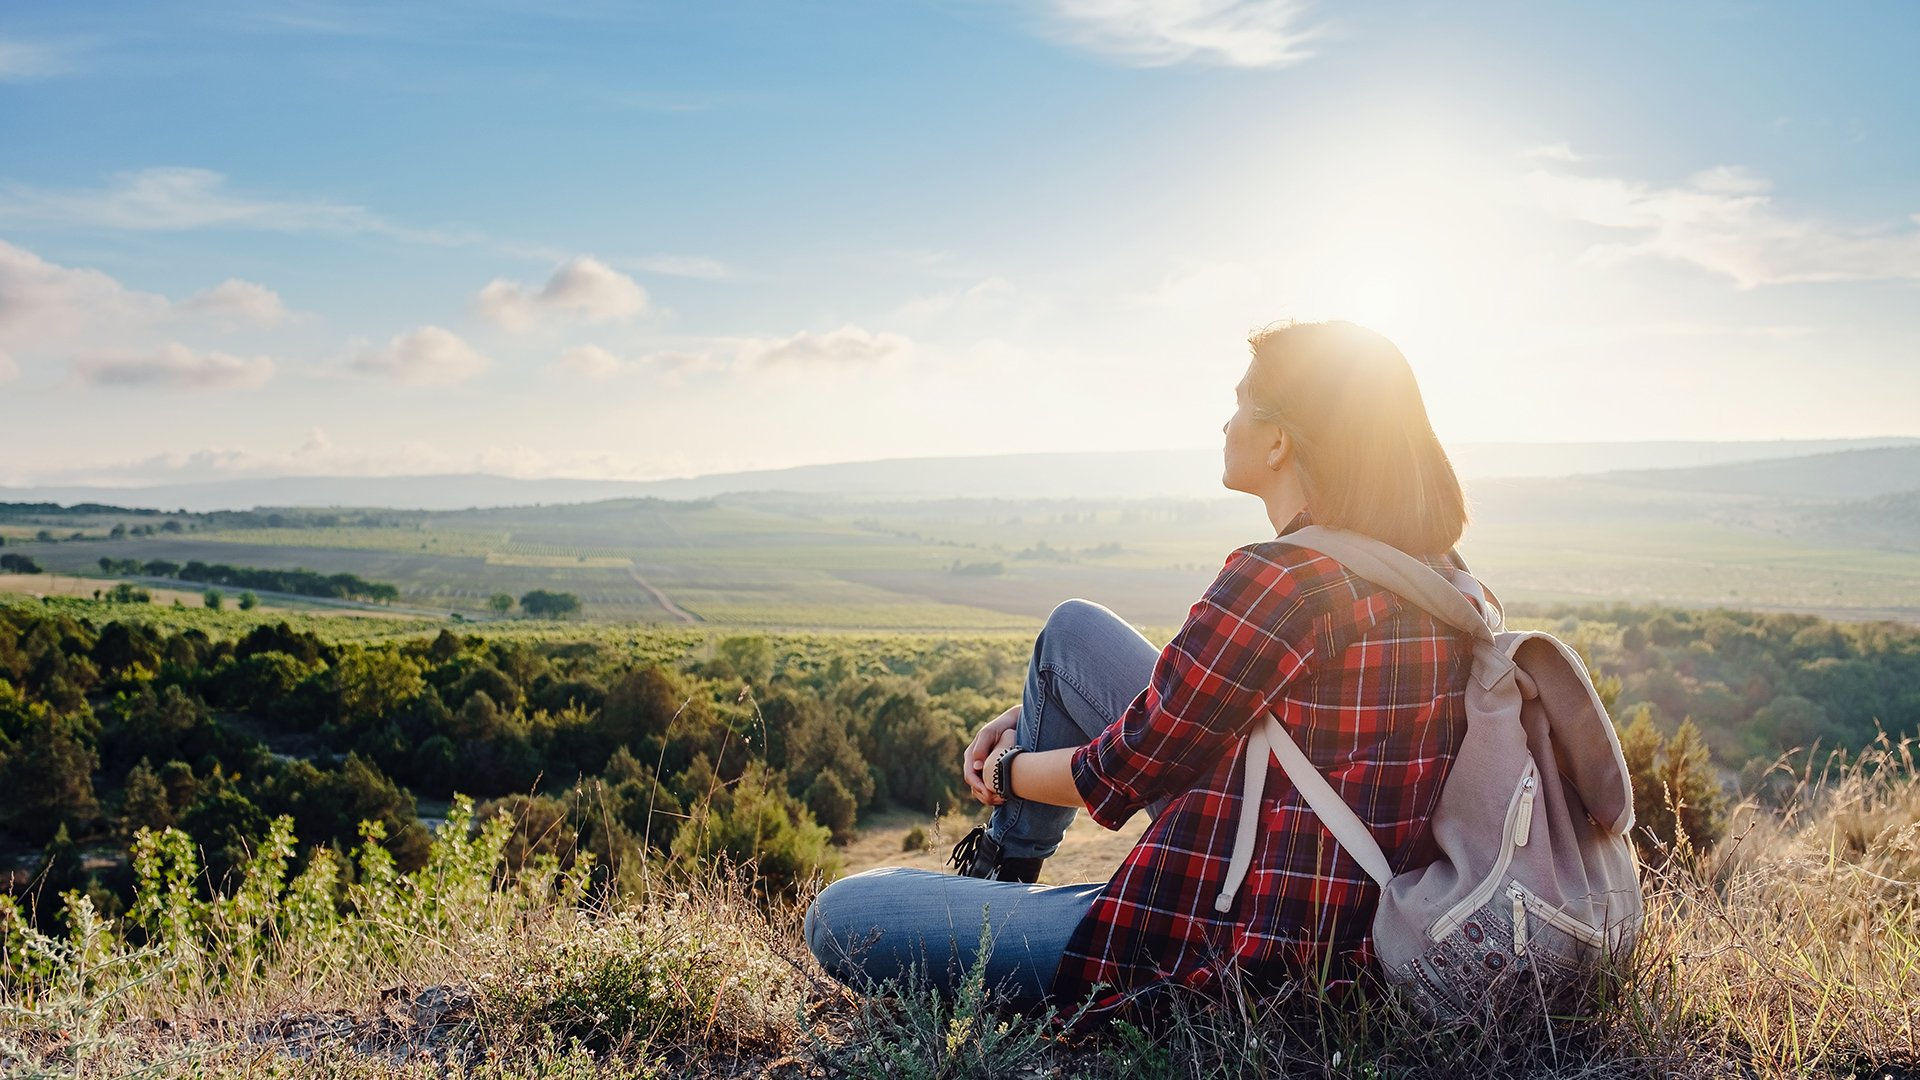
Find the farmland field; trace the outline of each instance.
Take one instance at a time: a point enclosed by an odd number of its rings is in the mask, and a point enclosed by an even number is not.
[[[14,517],[0,525],[11,545],[61,574],[96,574],[100,557],[351,573],[399,588],[398,608],[490,619],[487,598],[539,589],[576,594],[589,620],[777,628],[1030,629],[1060,600],[1080,596],[1106,604],[1138,625],[1177,626],[1231,549],[1273,535],[1254,500],[889,498],[762,492],[684,501],[625,498],[596,503],[447,511],[382,511],[324,518],[379,524],[236,528],[187,514],[175,531],[110,539],[112,515],[58,519],[51,534],[85,539],[31,540],[45,520]],[[1475,519],[1461,545],[1470,564],[1508,603],[1625,602],[1806,611],[1834,618],[1920,621],[1920,554],[1909,544],[1887,544],[1888,523],[1874,520],[1849,533],[1846,524],[1879,504],[1810,497],[1808,482],[1784,494],[1757,492],[1743,473],[1721,483],[1713,469],[1474,483],[1469,488]],[[1877,489],[1903,482],[1875,458]]]

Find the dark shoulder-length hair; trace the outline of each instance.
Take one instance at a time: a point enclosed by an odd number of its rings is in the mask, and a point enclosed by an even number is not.
[[[1418,557],[1445,553],[1457,543],[1468,520],[1464,495],[1445,451],[1434,434],[1413,371],[1402,353],[1385,336],[1346,321],[1303,323],[1287,321],[1253,333],[1249,388],[1257,419],[1277,424],[1292,439],[1297,467],[1314,524],[1360,532]]]

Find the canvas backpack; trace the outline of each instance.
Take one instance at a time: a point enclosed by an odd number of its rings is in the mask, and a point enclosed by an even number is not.
[[[1372,928],[1373,948],[1383,975],[1441,1018],[1476,1018],[1531,1000],[1556,1012],[1582,1006],[1604,972],[1626,961],[1637,939],[1645,911],[1629,834],[1634,820],[1631,781],[1614,729],[1578,653],[1546,633],[1504,632],[1497,604],[1489,596],[1484,617],[1460,590],[1483,592],[1463,571],[1457,585],[1430,566],[1382,542],[1348,531],[1309,525],[1282,540],[1333,558],[1358,577],[1380,586],[1474,638],[1472,669],[1466,692],[1466,731],[1429,823],[1438,859],[1396,876],[1372,834],[1269,712],[1249,736],[1241,814],[1228,876],[1215,908],[1225,912],[1248,871],[1257,842],[1266,769],[1251,767],[1271,752],[1323,825],[1380,886],[1381,897]]]

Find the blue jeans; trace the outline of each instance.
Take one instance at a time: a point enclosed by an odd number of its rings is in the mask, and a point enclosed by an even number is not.
[[[1104,885],[1043,886],[985,880],[903,868],[881,868],[835,881],[819,894],[805,916],[804,930],[810,949],[830,975],[858,989],[917,970],[932,986],[953,994],[976,959],[984,921],[992,937],[984,971],[988,986],[1023,1002],[1044,1001],[1067,943]],[[1030,663],[1016,735],[1017,744],[1032,751],[1082,746],[1117,719],[1146,686],[1159,651],[1108,609],[1083,600],[1069,600],[1054,610],[1037,639]],[[1077,810],[1014,799],[994,809],[986,831],[1012,857],[1048,857],[1054,853]]]

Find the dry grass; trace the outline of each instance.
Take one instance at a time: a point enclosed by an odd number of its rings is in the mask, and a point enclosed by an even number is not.
[[[449,828],[425,871],[398,876],[368,844],[343,898],[330,891],[341,874],[325,855],[290,882],[281,871],[291,838],[269,843],[236,896],[195,899],[179,843],[156,837],[144,846],[142,901],[118,927],[94,919],[86,902],[73,897],[67,940],[40,938],[7,914],[0,1071],[17,1076],[598,1076],[1142,1077],[1907,1076],[1920,1060],[1920,783],[1911,746],[1885,744],[1851,762],[1776,773],[1764,796],[1735,810],[1735,835],[1707,854],[1681,843],[1661,869],[1648,871],[1649,917],[1641,947],[1618,995],[1586,1020],[1503,1017],[1476,1027],[1437,1031],[1390,999],[1358,993],[1331,998],[1302,985],[1278,1001],[1172,999],[1149,1030],[1123,1026],[1071,1039],[1046,1022],[1007,1014],[977,981],[954,1002],[910,985],[859,997],[824,980],[800,944],[795,907],[767,907],[738,876],[665,868],[634,895],[611,901],[582,895],[578,876],[542,865],[503,887],[493,878],[502,832]]]

